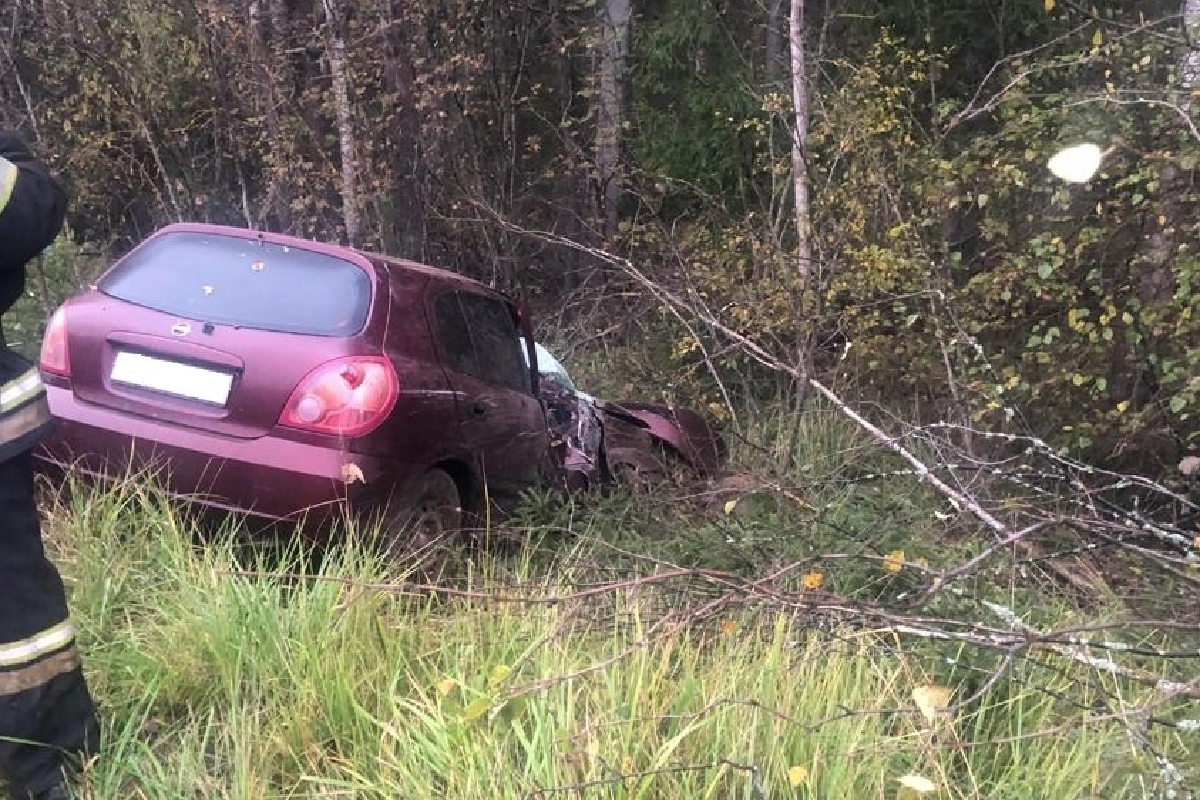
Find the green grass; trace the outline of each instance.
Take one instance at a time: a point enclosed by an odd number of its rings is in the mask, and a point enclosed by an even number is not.
[[[292,568],[287,553],[261,556],[222,536],[200,548],[186,519],[151,491],[128,488],[75,494],[73,502],[48,508],[47,540],[70,585],[88,676],[102,712],[107,742],[80,785],[85,798],[581,798],[893,798],[904,774],[921,774],[939,785],[938,798],[1127,798],[1151,796],[1157,768],[1131,745],[1125,726],[1111,720],[1085,723],[1083,709],[1116,692],[1132,703],[1145,691],[1137,686],[1100,685],[1081,668],[1051,657],[1022,663],[947,725],[928,725],[909,699],[914,687],[942,681],[967,696],[981,686],[983,664],[951,651],[862,630],[816,631],[801,614],[737,607],[702,621],[666,616],[680,601],[649,582],[590,597],[546,602],[612,575],[611,552],[587,541],[600,531],[595,509],[560,510],[560,524],[584,536],[556,535],[553,550],[460,554],[447,592],[437,595],[371,588],[405,576],[350,549],[326,560],[310,578],[280,576]],[[496,591],[529,599],[528,603],[486,599]],[[610,497],[602,517],[631,500]],[[633,560],[622,567],[628,578],[640,568]]]

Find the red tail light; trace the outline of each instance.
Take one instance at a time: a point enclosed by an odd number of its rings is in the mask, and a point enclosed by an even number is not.
[[[67,331],[65,307],[60,307],[52,315],[47,325],[42,344],[39,361],[39,365],[44,371],[67,377],[71,376],[67,345]]]
[[[279,420],[279,425],[316,432],[342,436],[363,435],[381,424],[394,407],[399,391],[399,383],[393,368],[387,358],[362,356],[337,359],[320,366],[302,380],[290,397]]]

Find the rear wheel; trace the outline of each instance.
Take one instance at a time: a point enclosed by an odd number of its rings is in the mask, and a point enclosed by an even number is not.
[[[462,528],[463,516],[462,501],[457,484],[447,472],[435,468],[426,473],[400,498],[394,501],[385,515],[380,533],[387,551],[396,556],[418,555],[437,546],[449,536]]]

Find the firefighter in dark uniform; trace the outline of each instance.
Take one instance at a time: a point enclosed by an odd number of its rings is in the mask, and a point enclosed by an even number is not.
[[[37,368],[5,346],[0,335],[0,775],[14,799],[55,800],[69,797],[66,785],[67,772],[96,749],[99,733],[93,702],[83,676],[61,577],[45,556],[35,498],[31,451],[52,421]],[[6,312],[23,293],[26,264],[52,242],[64,222],[67,197],[46,166],[38,160],[15,134],[0,130],[0,313]]]

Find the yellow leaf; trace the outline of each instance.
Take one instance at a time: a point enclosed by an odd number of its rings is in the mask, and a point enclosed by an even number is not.
[[[737,630],[738,626],[736,622],[732,620],[726,619],[721,621],[720,627],[722,634],[730,634]]]
[[[884,568],[890,572],[897,572],[902,569],[905,558],[905,552],[901,549],[897,549],[888,554],[885,558],[884,563]]]
[[[1093,46],[1098,47],[1103,43],[1103,30],[1100,28],[1098,26],[1093,36],[1092,42]]]
[[[465,722],[473,722],[486,714],[492,707],[492,697],[484,696],[476,699],[465,708],[463,712],[462,717]]]
[[[728,515],[732,514],[738,504],[739,500],[735,498],[726,502],[724,505],[724,513]]]
[[[1116,409],[1119,414],[1125,414],[1129,406],[1129,401],[1122,401],[1116,405]]]
[[[456,682],[450,678],[446,678],[438,683],[437,688],[439,695],[446,696],[453,692],[456,686]]]
[[[1047,13],[1051,13],[1055,7],[1056,4],[1055,0],[1045,0],[1044,4],[1045,12]]]
[[[811,590],[819,589],[823,583],[823,575],[820,571],[815,571],[804,574],[801,579],[801,584],[804,589]]]
[[[502,664],[497,664],[491,671],[489,678],[489,684],[494,687],[507,679],[512,671],[510,667]]]
[[[798,787],[807,780],[809,772],[804,766],[792,766],[788,771],[788,778],[789,782],[792,787]]]
[[[926,720],[931,723],[935,721],[940,713],[944,712],[948,706],[953,690],[946,687],[928,685],[915,688],[912,692],[912,699]]]

